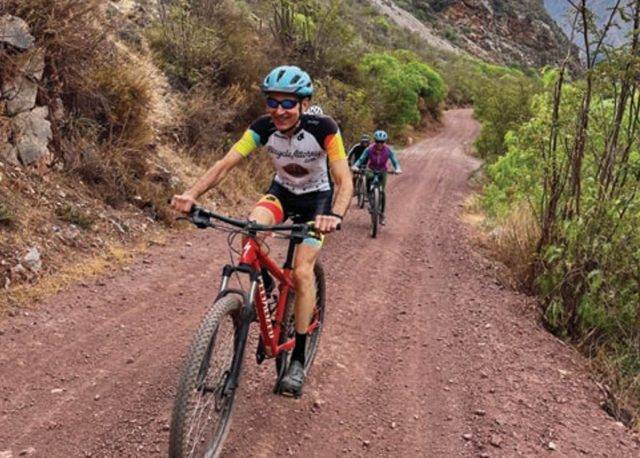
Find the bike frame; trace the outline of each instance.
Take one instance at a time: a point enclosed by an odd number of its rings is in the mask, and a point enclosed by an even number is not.
[[[259,323],[261,336],[268,356],[275,357],[283,351],[289,351],[293,349],[295,342],[293,338],[279,344],[284,325],[283,321],[287,303],[290,293],[295,290],[293,279],[293,262],[296,246],[299,242],[290,240],[284,265],[281,269],[270,257],[261,250],[259,241],[253,236],[248,236],[243,242],[243,249],[238,266],[227,265],[223,270],[223,278],[219,295],[221,296],[231,293],[237,293],[241,291],[227,288],[230,277],[233,272],[239,271],[250,275],[251,283],[248,295],[243,292],[245,314],[255,311]],[[260,276],[264,266],[277,282],[279,293],[278,301],[274,315],[270,313],[266,299],[266,292]],[[318,321],[314,318],[307,331],[309,333],[313,332],[318,326]]]
[[[369,186],[366,191],[369,196],[373,191],[374,187],[377,187],[381,189],[381,183],[382,175],[389,172],[377,171],[372,171],[373,175],[369,184]],[[379,208],[371,208],[372,211],[379,212]],[[372,199],[368,199],[370,206],[372,205]]]

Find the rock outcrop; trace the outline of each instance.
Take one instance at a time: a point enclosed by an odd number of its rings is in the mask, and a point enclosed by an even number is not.
[[[393,2],[409,11],[436,34],[447,40],[452,46],[465,51],[474,56],[503,65],[517,65],[531,67],[541,67],[545,65],[559,65],[570,51],[577,61],[577,51],[545,9],[542,0],[409,0],[397,1]]]
[[[43,77],[45,66],[45,54],[43,49],[35,47],[35,39],[30,33],[28,25],[21,19],[14,16],[7,15],[0,17],[0,43],[1,57],[10,63],[11,72],[2,72],[0,82],[0,116],[9,120],[0,126],[0,160],[15,165],[30,165],[50,156],[48,144],[52,137],[51,123],[48,119],[49,109],[45,106],[36,106],[39,84]]]

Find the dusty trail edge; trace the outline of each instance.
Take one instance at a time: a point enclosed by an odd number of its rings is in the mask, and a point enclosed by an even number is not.
[[[251,343],[224,456],[547,456],[640,456],[638,438],[606,415],[599,406],[602,396],[586,372],[584,358],[541,329],[532,300],[505,288],[496,281],[494,265],[479,254],[470,241],[471,231],[460,219],[462,202],[469,192],[468,176],[480,164],[465,152],[480,130],[469,109],[447,111],[442,130],[400,153],[405,175],[389,178],[389,221],[376,241],[369,238],[367,213],[352,208],[343,231],[331,237],[322,255],[329,284],[327,322],[316,362],[300,401],[271,395],[274,372],[271,362],[256,367]],[[169,417],[182,358],[197,324],[214,296],[221,265],[228,259],[224,235],[211,231],[183,231],[163,246],[156,246],[129,267],[76,286],[0,322],[0,457],[18,456],[20,452],[42,457],[166,455]]]

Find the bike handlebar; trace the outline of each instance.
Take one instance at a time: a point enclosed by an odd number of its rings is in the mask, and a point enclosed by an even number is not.
[[[367,172],[378,173],[376,174],[386,173],[394,175],[396,175],[399,173],[395,170],[391,171],[383,170],[375,170],[368,168],[360,168],[357,170],[352,170],[352,173],[357,174],[362,174]]]
[[[315,233],[313,223],[297,223],[285,225],[281,224],[275,225],[264,225],[248,220],[243,220],[232,218],[212,212],[194,204],[186,218],[198,228],[214,227],[209,219],[213,218],[235,227],[242,229],[249,232],[294,232],[299,233],[291,235],[302,237],[303,234],[308,236]],[[340,231],[340,225],[335,229]]]

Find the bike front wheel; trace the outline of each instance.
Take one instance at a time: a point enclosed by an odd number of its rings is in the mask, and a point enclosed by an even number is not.
[[[380,209],[380,189],[376,186],[374,186],[370,194],[370,208],[371,224],[370,233],[372,238],[376,238],[378,230],[379,219]]]
[[[235,352],[244,347],[240,342],[241,315],[242,301],[237,295],[227,295],[216,301],[204,318],[189,349],[182,375],[180,379],[172,416],[170,433],[169,456],[173,458],[200,457],[216,457],[220,452],[229,427],[235,392],[235,386],[229,386],[229,377],[239,375],[231,373]]]
[[[365,192],[365,180],[363,176],[359,176],[357,182],[356,182],[357,204],[358,208],[362,209],[364,207],[366,190]]]

